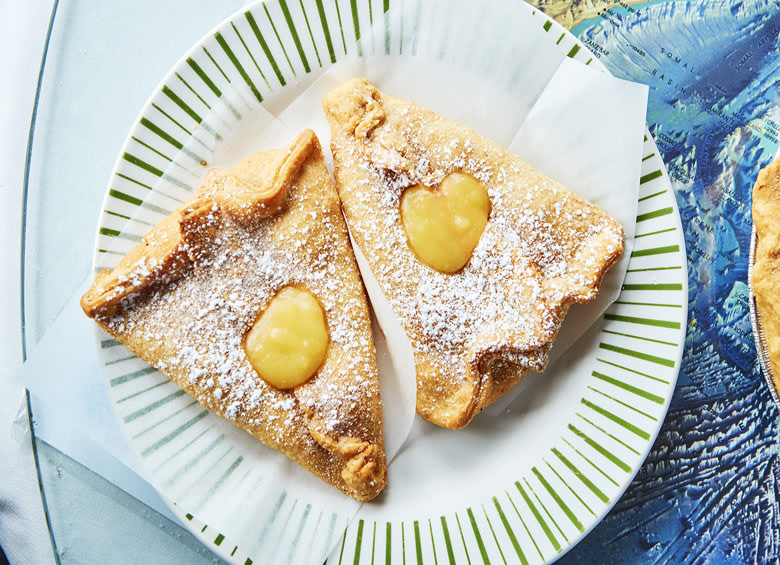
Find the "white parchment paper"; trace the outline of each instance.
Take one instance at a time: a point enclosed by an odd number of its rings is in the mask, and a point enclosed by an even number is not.
[[[300,78],[260,104],[241,85],[233,82],[201,124],[203,130],[192,137],[150,195],[150,205],[174,189],[172,178],[200,182],[183,174],[187,153],[197,150],[211,165],[228,168],[256,150],[284,147],[305,127],[316,131],[329,161],[329,132],[321,107],[322,96],[338,84],[356,76],[366,76],[383,91],[421,104],[506,146],[548,174],[612,213],[626,228],[628,257],[634,232],[647,89],[568,59],[522,2],[511,0],[485,2],[404,0],[395,4],[338,63]],[[344,527],[360,509],[358,504],[310,476],[277,452],[266,448],[226,422],[219,422],[221,432],[243,452],[251,453],[252,479],[236,485],[230,499],[241,500],[241,512],[223,499],[202,499],[195,484],[168,484],[149,469],[138,469],[166,497],[186,509],[197,507],[197,518],[219,529],[233,543],[249,550],[258,563],[272,556],[275,562],[302,558],[298,537],[281,531],[277,535],[256,526],[268,518],[268,507],[282,495],[338,516],[336,529]],[[390,458],[416,440],[414,365],[411,348],[360,252],[356,252],[375,315],[388,453]],[[612,269],[597,303],[571,310],[552,355],[561,356],[618,295],[628,259]],[[116,436],[95,423],[108,411],[102,394],[84,394],[80,397],[97,399],[89,410],[72,409],[73,424],[85,428],[101,444],[116,445]],[[45,366],[46,351],[35,351],[36,374],[71,380],[80,390],[104,386],[94,373]],[[412,481],[410,467],[390,465],[388,490],[377,501],[367,504],[363,511],[393,513],[393,506],[404,502],[392,485]],[[332,528],[306,532],[307,560],[321,563],[339,539]],[[29,387],[44,400],[57,394],[44,378],[28,379]],[[73,338],[60,323],[55,340],[67,349],[67,340]],[[514,397],[511,393],[493,412],[499,414]],[[138,468],[138,461],[131,454],[123,458],[132,468]],[[132,221],[145,221],[146,209]],[[208,134],[210,129],[222,133],[218,138]],[[121,457],[125,450],[113,449]]]

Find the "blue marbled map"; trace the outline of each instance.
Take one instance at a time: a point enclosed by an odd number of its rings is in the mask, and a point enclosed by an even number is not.
[[[593,2],[600,12],[573,27],[573,31],[616,76],[650,85],[648,124],[669,171],[681,214],[689,263],[689,313],[686,345],[678,383],[666,421],[649,456],[630,488],[600,525],[562,559],[561,563],[771,563],[780,560],[778,433],[780,418],[760,371],[751,330],[747,278],[751,228],[751,189],[757,173],[777,152],[780,127],[780,2],[764,0],[657,1],[649,2]],[[577,2],[536,2],[541,9]]]

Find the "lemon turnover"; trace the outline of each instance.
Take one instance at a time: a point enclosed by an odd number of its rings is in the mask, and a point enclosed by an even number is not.
[[[377,364],[367,304],[337,196],[324,163],[319,143],[312,131],[304,131],[288,148],[254,154],[228,171],[211,169],[192,199],[152,230],[113,270],[100,273],[81,301],[83,310],[107,332],[160,371],[205,406],[356,500],[371,500],[385,487],[387,476]],[[286,348],[282,355],[267,357],[269,344]]]
[[[432,422],[451,429],[466,426],[480,410],[507,392],[529,370],[542,371],[548,362],[548,351],[571,304],[588,302],[596,296],[605,272],[623,254],[623,228],[603,211],[478,133],[413,103],[381,92],[366,79],[354,79],[328,93],[322,101],[330,127],[335,179],[350,232],[371,266],[373,273],[410,340],[415,352],[418,414]],[[469,184],[468,192],[453,200],[475,198],[465,209],[476,214],[466,216],[447,196],[454,186]]]

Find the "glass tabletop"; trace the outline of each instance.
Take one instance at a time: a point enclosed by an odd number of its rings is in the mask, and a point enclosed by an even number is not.
[[[23,252],[23,287],[24,345],[30,352],[91,272],[93,245],[103,193],[118,152],[138,112],[161,78],[189,47],[211,28],[243,5],[242,1],[173,3],[143,2],[132,4],[61,0],[55,2],[32,131],[25,201]],[[211,563],[221,562],[170,515],[164,516],[114,484],[124,480],[113,473],[114,467],[98,463],[107,453],[96,456],[87,449],[69,456],[38,437],[35,442],[41,490],[57,561],[65,563],[127,562],[128,556],[137,556],[138,562]],[[37,427],[55,428],[55,442],[72,443],[68,435],[79,434],[62,421],[49,423],[49,407],[30,397],[32,418]],[[147,501],[156,496],[152,488],[142,492]]]
[[[584,562],[601,550],[615,562],[670,563],[721,563],[774,562],[778,559],[777,484],[778,412],[758,366],[751,325],[747,276],[751,236],[751,191],[759,169],[770,162],[778,149],[778,104],[780,5],[761,1],[681,2],[586,2],[557,1],[532,3],[554,14],[618,77],[650,85],[647,120],[670,175],[682,219],[688,258],[689,308],[686,344],[677,385],[665,423],[642,469],[620,501],[591,534],[562,561]]]
[[[560,560],[565,563],[616,562],[739,562],[777,558],[780,527],[776,518],[778,413],[760,372],[751,335],[746,278],[751,225],[750,190],[758,170],[777,152],[780,117],[774,85],[780,78],[777,38],[780,25],[778,3],[750,0],[672,2],[665,0],[583,3],[573,0],[531,1],[572,30],[616,76],[651,85],[647,120],[669,171],[683,221],[689,262],[689,307],[688,336],[678,386],[661,433],[632,486],[593,532]],[[30,351],[91,272],[93,242],[105,186],[125,136],[150,93],[175,62],[205,33],[244,4],[240,2],[109,2],[61,0],[56,3],[35,117],[26,189],[23,278],[24,340]],[[38,439],[37,456],[43,497],[58,558],[62,563],[124,562],[129,557],[174,563],[219,562],[213,554],[175,520],[152,509],[153,492],[146,492],[146,504],[113,483],[121,481],[85,458],[80,462]],[[48,408],[32,400],[33,420],[45,420]]]

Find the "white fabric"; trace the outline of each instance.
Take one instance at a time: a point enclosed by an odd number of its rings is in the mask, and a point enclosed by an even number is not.
[[[0,209],[0,277],[0,350],[0,543],[11,565],[28,563],[35,564],[54,563],[54,557],[42,507],[27,419],[23,388],[13,377],[22,362],[20,322],[20,280],[18,266],[20,262],[20,224],[25,154],[36,85],[43,46],[52,6],[51,0],[32,0],[24,2],[9,1],[0,2],[0,61],[0,71],[4,84],[0,91],[0,194],[4,202]]]

